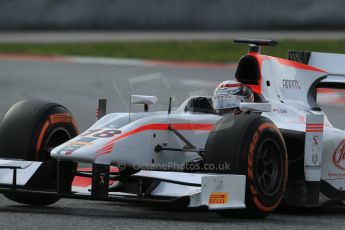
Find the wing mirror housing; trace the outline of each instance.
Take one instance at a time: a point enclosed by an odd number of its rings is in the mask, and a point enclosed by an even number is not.
[[[272,110],[272,104],[270,103],[240,103],[240,109],[243,111],[261,112],[271,112]]]
[[[131,95],[131,104],[143,104],[145,112],[148,112],[149,108],[149,105],[153,105],[157,103],[157,99],[158,100],[156,96],[138,95]]]

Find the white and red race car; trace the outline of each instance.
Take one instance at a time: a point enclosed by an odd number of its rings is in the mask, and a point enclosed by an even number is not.
[[[226,216],[240,215],[250,217],[263,217],[271,213],[281,204],[300,207],[312,207],[345,200],[345,131],[332,126],[316,102],[317,88],[345,88],[345,55],[308,52],[290,52],[288,60],[259,54],[261,46],[276,45],[274,40],[236,39],[235,43],[249,44],[251,51],[240,59],[236,73],[236,80],[249,86],[255,92],[255,103],[241,103],[242,114],[219,115],[215,113],[209,96],[194,96],[189,98],[176,110],[148,112],[149,105],[154,104],[157,98],[150,96],[132,95],[131,104],[144,104],[146,112],[136,113],[105,113],[104,99],[100,104],[98,114],[100,119],[84,132],[79,135],[76,123],[69,111],[61,105],[40,101],[22,101],[14,105],[3,118],[0,125],[0,192],[10,199],[22,203],[33,205],[49,205],[61,198],[67,198],[135,202],[142,202],[185,205],[191,208],[204,207]],[[92,183],[90,187],[71,186],[74,177],[91,178]],[[92,170],[84,170],[77,167],[78,163],[92,164]]]

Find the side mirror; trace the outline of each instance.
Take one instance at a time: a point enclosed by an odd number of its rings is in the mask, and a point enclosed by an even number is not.
[[[270,103],[240,103],[240,109],[244,111],[262,112],[271,112],[272,110],[272,104]]]
[[[153,105],[157,103],[157,97],[155,96],[139,95],[131,95],[131,104],[143,104],[145,112],[147,112],[149,107],[149,105]]]

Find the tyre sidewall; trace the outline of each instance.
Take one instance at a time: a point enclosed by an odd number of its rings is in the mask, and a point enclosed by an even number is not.
[[[64,107],[58,105],[53,107],[49,110],[44,113],[41,117],[42,119],[38,121],[37,125],[35,129],[34,134],[32,137],[31,143],[36,143],[29,147],[30,151],[27,157],[33,160],[37,160],[40,159],[39,153],[40,154],[39,150],[46,144],[50,136],[55,132],[61,130],[67,133],[70,137],[70,139],[78,135],[78,129],[72,116]],[[56,120],[56,116],[60,117],[60,121]]]
[[[286,150],[284,142],[279,130],[277,128],[269,119],[261,117],[258,121],[255,126],[254,125],[249,132],[253,135],[248,135],[244,140],[242,151],[242,158],[240,163],[243,167],[244,171],[243,174],[247,175],[246,196],[246,205],[251,209],[255,209],[263,215],[265,215],[273,211],[280,203],[283,197],[286,187],[288,175],[288,162]],[[282,162],[283,169],[281,169],[281,173],[283,173],[279,186],[279,188],[273,195],[267,196],[262,192],[260,190],[258,186],[256,177],[255,172],[257,166],[256,161],[258,149],[262,142],[269,137],[273,141],[275,141],[280,152],[278,153]]]
[[[56,185],[56,174],[55,161],[50,159],[50,151],[41,151],[49,139],[49,136],[57,130],[64,130],[71,139],[78,134],[78,128],[70,112],[64,107],[58,104],[42,101],[30,100],[32,101],[22,101],[12,106],[3,118],[0,125],[0,158],[20,159],[32,161],[41,160],[41,154],[44,152],[48,155],[48,162],[45,163],[48,169],[44,175],[37,175],[34,181],[29,183],[28,187],[33,189],[38,188],[49,188]],[[29,195],[3,194],[8,198],[17,202],[32,205],[47,205],[52,204],[58,201],[59,197],[48,197],[33,195]],[[57,146],[62,141],[58,139]]]
[[[37,159],[37,149],[40,149],[43,144],[50,133],[59,126],[64,128],[70,132],[71,136],[74,136],[78,134],[78,129],[69,111],[64,107],[55,103],[51,103],[42,101],[23,101],[19,102],[13,106],[11,108],[2,119],[0,126],[0,143],[1,157],[6,158],[29,160],[33,161]],[[52,115],[57,115],[60,114],[68,114],[71,118],[70,122],[67,118],[63,122],[63,116],[61,120],[56,119],[51,122]],[[41,135],[41,145],[37,147],[39,139]]]
[[[231,166],[229,170],[211,170],[206,172],[213,173],[246,175],[246,192],[245,194],[246,210],[242,211],[236,212],[235,217],[238,213],[241,217],[260,218],[266,216],[274,210],[279,204],[283,197],[286,187],[288,172],[288,165],[286,149],[284,141],[279,130],[270,119],[260,116],[260,114],[241,114],[233,116],[224,116],[217,124],[214,129],[210,134],[206,144],[204,162],[210,164],[215,164],[217,165],[226,163]],[[283,165],[281,181],[281,185],[275,194],[269,197],[263,194],[258,188],[257,182],[253,177],[256,155],[259,145],[267,138],[274,139],[279,147],[279,153],[283,161]],[[219,213],[225,216],[234,216],[234,211],[223,210]]]

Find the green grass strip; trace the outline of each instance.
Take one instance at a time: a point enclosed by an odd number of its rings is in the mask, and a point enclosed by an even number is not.
[[[59,55],[78,56],[88,56],[105,57],[126,58],[149,59],[157,60],[178,61],[190,61],[211,62],[226,63],[237,62],[239,58],[247,52],[248,48],[246,45],[236,45],[229,41],[181,41],[175,42],[113,42],[91,43],[61,43],[37,44],[23,43],[19,44],[15,43],[6,43],[0,44],[0,53],[15,54]],[[285,58],[288,50],[312,51],[316,51],[340,53],[345,53],[345,40],[317,40],[307,41],[285,40],[275,47],[264,47],[262,53]]]

